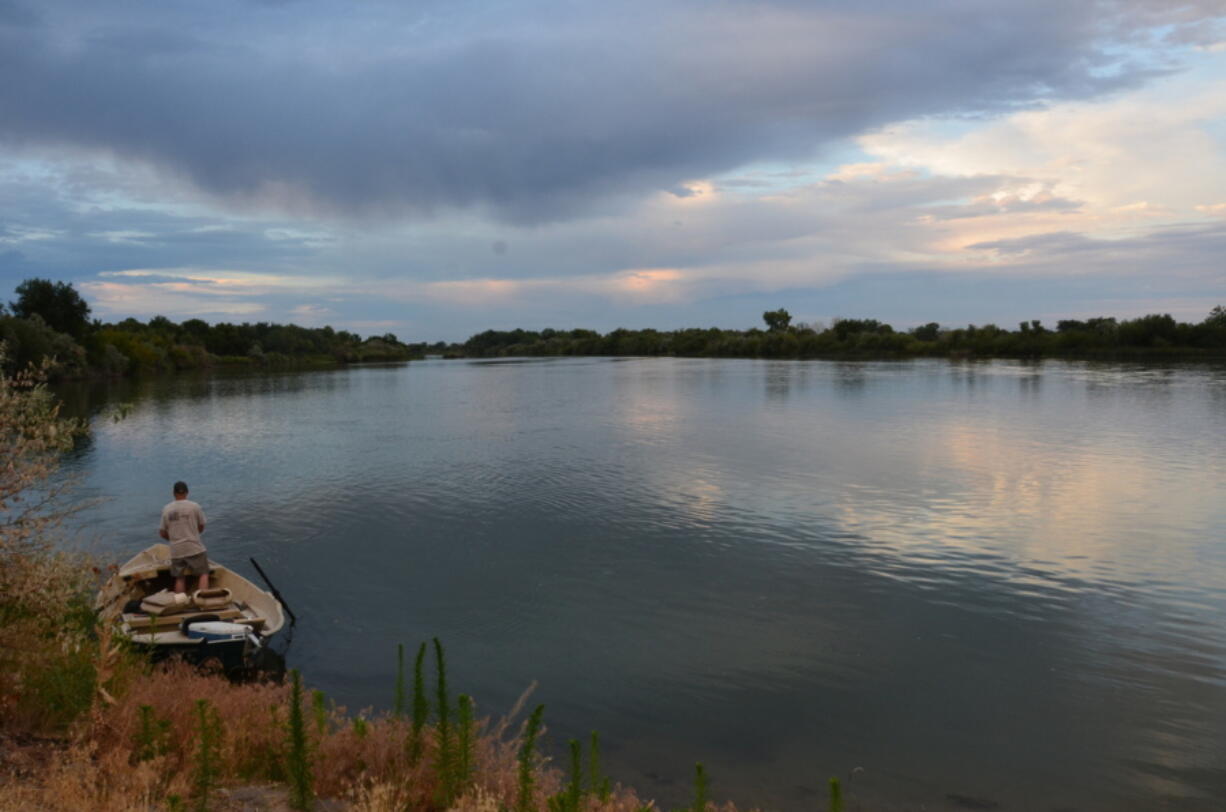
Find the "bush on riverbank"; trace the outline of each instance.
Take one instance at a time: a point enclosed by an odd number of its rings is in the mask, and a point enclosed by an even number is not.
[[[88,606],[94,574],[83,557],[56,551],[56,533],[63,520],[80,507],[65,500],[70,481],[51,484],[62,454],[85,429],[79,421],[60,419],[58,405],[44,386],[48,365],[28,368],[13,376],[2,372],[6,346],[0,342],[0,481],[0,717],[12,723],[36,728],[65,724],[88,706],[94,682],[86,633],[93,618]]]
[[[330,327],[314,328],[266,323],[210,324],[195,318],[179,324],[159,315],[145,323],[131,317],[113,325],[88,320],[90,308],[69,284],[31,278],[18,286],[19,299],[12,303],[12,313],[7,315],[0,305],[0,341],[6,342],[10,352],[5,368],[10,374],[46,357],[56,359],[47,373],[56,378],[162,373],[230,365],[277,369],[333,367],[347,363],[401,361],[421,356],[391,333],[366,338]]]

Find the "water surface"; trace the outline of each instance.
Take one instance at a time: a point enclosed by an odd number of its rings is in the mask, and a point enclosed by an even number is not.
[[[1221,368],[1001,362],[845,363],[683,359],[537,359],[427,362],[264,377],[181,377],[68,394],[75,408],[130,399],[136,406],[122,423],[96,419],[92,438],[68,466],[84,476],[81,492],[106,498],[80,534],[117,559],[156,540],[157,517],[175,479],[185,478],[210,519],[205,539],[213,556],[245,572],[247,556],[258,557],[301,618],[289,656],[312,683],[351,708],[391,704],[396,646],[441,637],[449,649],[452,683],[490,713],[502,713],[535,680],[555,755],[592,728],[601,730],[610,773],[666,806],[684,804],[694,761],[706,764],[717,797],[784,810],[815,809],[831,774],[850,780],[848,795],[868,809],[1222,809],[1226,804],[1226,370]]]

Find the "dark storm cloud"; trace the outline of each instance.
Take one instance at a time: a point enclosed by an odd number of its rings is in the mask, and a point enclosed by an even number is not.
[[[1004,4],[959,0],[919,4],[906,0],[819,4],[786,2],[468,3],[369,4],[220,2],[190,6],[153,2],[107,5],[46,2],[36,14],[13,0],[0,0],[0,139],[22,146],[90,151],[151,163],[207,192],[241,202],[366,214],[427,213],[439,207],[488,206],[506,219],[526,221],[568,217],[606,196],[678,188],[678,182],[755,161],[811,156],[826,142],[890,122],[926,114],[988,114],[1055,98],[1090,96],[1142,80],[1150,74],[1101,55],[1105,35],[1117,41],[1136,33],[1130,23],[1164,21],[1163,4],[1045,1]]]

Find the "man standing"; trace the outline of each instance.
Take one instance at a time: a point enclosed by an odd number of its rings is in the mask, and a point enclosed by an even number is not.
[[[175,577],[174,592],[182,593],[186,592],[186,578],[189,574],[198,576],[198,589],[203,590],[209,587],[208,563],[206,549],[199,538],[205,527],[205,519],[201,506],[188,499],[188,486],[184,481],[178,481],[173,484],[173,500],[162,509],[159,535],[169,542],[171,557],[170,574]]]

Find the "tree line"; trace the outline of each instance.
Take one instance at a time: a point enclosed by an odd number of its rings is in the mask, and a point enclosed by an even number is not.
[[[1226,308],[1218,305],[1200,323],[1180,323],[1166,313],[1121,320],[1111,317],[1058,321],[1054,328],[1045,327],[1039,319],[1020,323],[1015,331],[992,324],[951,328],[933,322],[902,331],[875,319],[836,319],[829,326],[794,324],[785,308],[764,313],[765,329],[688,328],[670,331],[617,329],[605,334],[586,329],[556,330],[488,330],[473,336],[451,351],[471,357],[581,355],[614,355],[787,358],[1019,357],[1140,358],[1166,357],[1175,358],[1226,357]]]
[[[372,361],[401,361],[431,353],[452,357],[558,356],[589,355],[783,358],[1030,357],[1127,358],[1226,358],[1226,309],[1219,304],[1199,323],[1178,322],[1167,313],[1120,320],[1110,317],[1059,321],[1051,329],[1038,320],[1021,322],[1015,331],[992,324],[945,327],[934,322],[902,331],[875,319],[835,319],[829,326],[795,323],[785,308],[762,313],[764,327],[739,330],[713,327],[670,330],[619,328],[604,334],[591,329],[486,330],[461,343],[404,343],[391,333],[363,338],[349,331],[267,323],[211,324],[197,318],[178,323],[158,315],[144,323],[131,317],[115,324],[90,319],[90,306],[70,284],[30,278],[16,288],[17,299],[0,308],[0,340],[6,344],[6,366],[11,373],[45,357],[57,359],[52,374],[57,377],[110,376],[226,366],[272,367],[323,366]]]
[[[114,376],[227,366],[261,367],[328,366],[359,362],[407,360],[418,353],[391,334],[367,337],[329,327],[315,328],[267,323],[211,324],[197,318],[178,323],[159,315],[144,323],[132,317],[115,324],[90,319],[90,306],[69,283],[30,278],[16,287],[17,299],[0,308],[0,341],[6,345],[6,368],[11,373],[47,357],[56,359],[51,374],[59,378]]]

